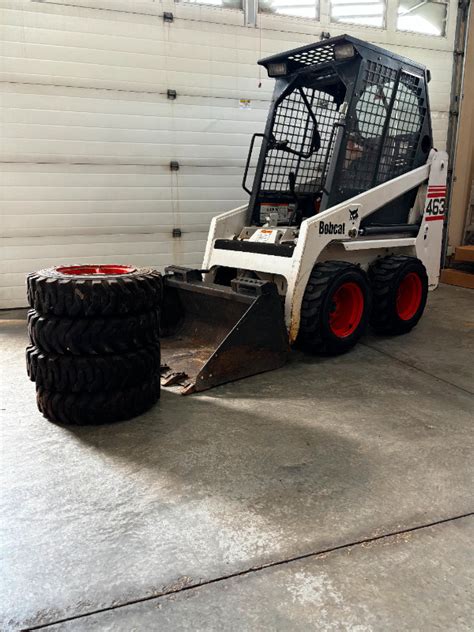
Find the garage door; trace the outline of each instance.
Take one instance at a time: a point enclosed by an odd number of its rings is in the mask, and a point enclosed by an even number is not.
[[[273,84],[256,64],[258,58],[318,40],[323,30],[333,36],[348,32],[428,65],[432,73],[430,91],[436,147],[446,147],[456,12],[456,3],[430,2],[433,20],[424,3],[385,3],[381,0],[359,4],[365,11],[348,13],[351,2],[262,1],[256,27],[252,25],[252,2],[246,2],[247,13],[239,9],[239,0],[213,0],[218,6],[150,0],[42,0],[3,0],[1,6],[1,187],[0,308],[25,306],[24,273],[58,263],[122,262],[161,267],[168,264],[200,265],[209,223],[214,214],[237,206],[247,199],[240,186],[251,133],[262,130]]]

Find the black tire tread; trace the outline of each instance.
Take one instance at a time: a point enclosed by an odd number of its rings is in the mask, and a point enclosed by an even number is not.
[[[29,305],[42,315],[74,317],[112,316],[138,313],[158,308],[161,304],[163,291],[161,274],[156,270],[148,268],[138,268],[135,272],[122,275],[113,275],[101,277],[73,276],[60,275],[54,267],[29,274],[27,278],[27,294]]]
[[[39,387],[37,389],[37,404],[40,411],[46,419],[56,423],[79,425],[94,425],[122,421],[136,417],[149,409],[156,403],[160,396],[160,381],[158,377],[124,390],[109,392],[91,393],[61,393]]]
[[[423,265],[419,259],[406,255],[388,255],[388,256],[377,259],[371,264],[368,272],[373,294],[373,304],[370,322],[372,327],[377,331],[381,333],[405,333],[414,327],[419,318],[411,325],[404,326],[396,323],[394,319],[394,314],[391,305],[393,298],[394,284],[397,280],[400,270],[409,264],[417,263],[421,265],[426,277],[426,272]]]
[[[346,271],[355,270],[360,271],[360,268],[354,264],[344,261],[329,261],[318,263],[314,266],[306,287],[302,302],[298,340],[299,345],[313,353],[328,354],[338,353],[334,346],[324,336],[318,317],[321,312],[326,293],[336,274]]]
[[[81,318],[75,319],[65,318],[46,317],[31,309],[28,313],[28,327],[31,343],[48,353],[83,355],[123,353],[152,345],[159,342],[159,314],[157,310],[147,312],[140,314],[120,317],[98,318]]]
[[[95,393],[101,391],[112,391],[130,387],[149,380],[153,377],[159,376],[160,366],[160,350],[159,343],[140,350],[118,355],[97,356],[79,356],[55,354],[48,354],[33,345],[26,348],[27,371],[30,378],[39,387],[58,392],[80,392]]]

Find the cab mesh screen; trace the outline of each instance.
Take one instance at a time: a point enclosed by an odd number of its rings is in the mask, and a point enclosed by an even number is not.
[[[421,95],[421,78],[407,73],[401,72],[399,81],[394,99],[386,136],[383,144],[376,182],[379,184],[409,171],[413,166],[426,111],[426,104]]]
[[[310,66],[334,60],[334,43],[327,43],[329,44],[319,45],[313,49],[298,52],[288,56],[288,60],[296,62],[302,65],[306,65]]]
[[[323,183],[330,160],[334,138],[333,131],[334,124],[338,119],[338,108],[332,97],[328,94],[314,89],[303,88],[304,93],[315,115],[321,140],[321,148],[308,158],[298,157],[281,149],[269,149],[266,155],[261,187],[261,192],[276,192],[289,191],[289,173],[294,171],[296,178],[296,192],[305,193],[317,192]],[[306,153],[310,152],[314,129],[314,124],[301,95],[298,91],[294,91],[283,100],[276,109],[273,125],[272,133],[276,141],[286,141],[288,147],[299,152]]]
[[[422,86],[423,78],[402,71],[398,71],[368,60],[365,72],[362,92],[356,104],[354,121],[346,128],[346,142],[344,159],[340,182],[345,191],[344,198],[348,198],[348,192],[354,194],[391,179],[405,173],[413,168],[421,131],[426,113],[426,104]]]

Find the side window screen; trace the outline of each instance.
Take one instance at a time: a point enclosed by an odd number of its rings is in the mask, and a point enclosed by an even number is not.
[[[310,88],[302,88],[317,121],[318,132],[321,146],[308,157],[297,156],[279,148],[270,148],[267,152],[261,186],[262,192],[289,191],[289,173],[293,172],[296,177],[296,189],[298,193],[316,193],[322,185],[333,147],[334,136],[333,131],[334,125],[339,118],[338,107],[335,101],[329,94]],[[312,148],[311,143],[314,131],[314,125],[299,91],[295,90],[283,99],[277,107],[273,123],[272,133],[276,141],[283,142],[288,149],[309,153]]]
[[[382,135],[394,88],[395,82],[391,81],[381,85],[375,84],[368,86],[361,96],[357,103],[356,108],[358,127],[359,132],[363,138],[374,138]]]
[[[380,136],[383,132],[383,128],[395,87],[395,81],[390,81],[382,86],[376,85],[369,86],[362,95],[357,104],[356,109],[359,131],[362,137],[369,138]],[[420,128],[421,118],[418,95],[401,81],[398,86],[388,130],[388,135],[393,136],[415,132]]]
[[[403,78],[399,84],[393,107],[388,134],[391,136],[396,136],[402,134],[411,134],[419,130],[421,122],[421,116],[418,97],[415,91],[403,82]]]
[[[369,61],[365,70],[363,88],[355,107],[355,121],[349,121],[346,133],[346,148],[341,179],[347,195],[387,181],[412,169],[414,163],[426,112],[425,94],[423,88],[423,78],[404,71],[398,72],[391,68]]]
[[[408,171],[412,168],[426,111],[424,100],[421,96],[421,77],[402,72],[400,77],[386,136],[384,140],[378,170],[377,183],[384,182]]]

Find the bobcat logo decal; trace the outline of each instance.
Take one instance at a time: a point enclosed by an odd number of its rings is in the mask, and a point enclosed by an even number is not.
[[[350,219],[350,221],[354,222],[355,221],[359,218],[358,210],[357,208],[353,210],[349,209]]]

